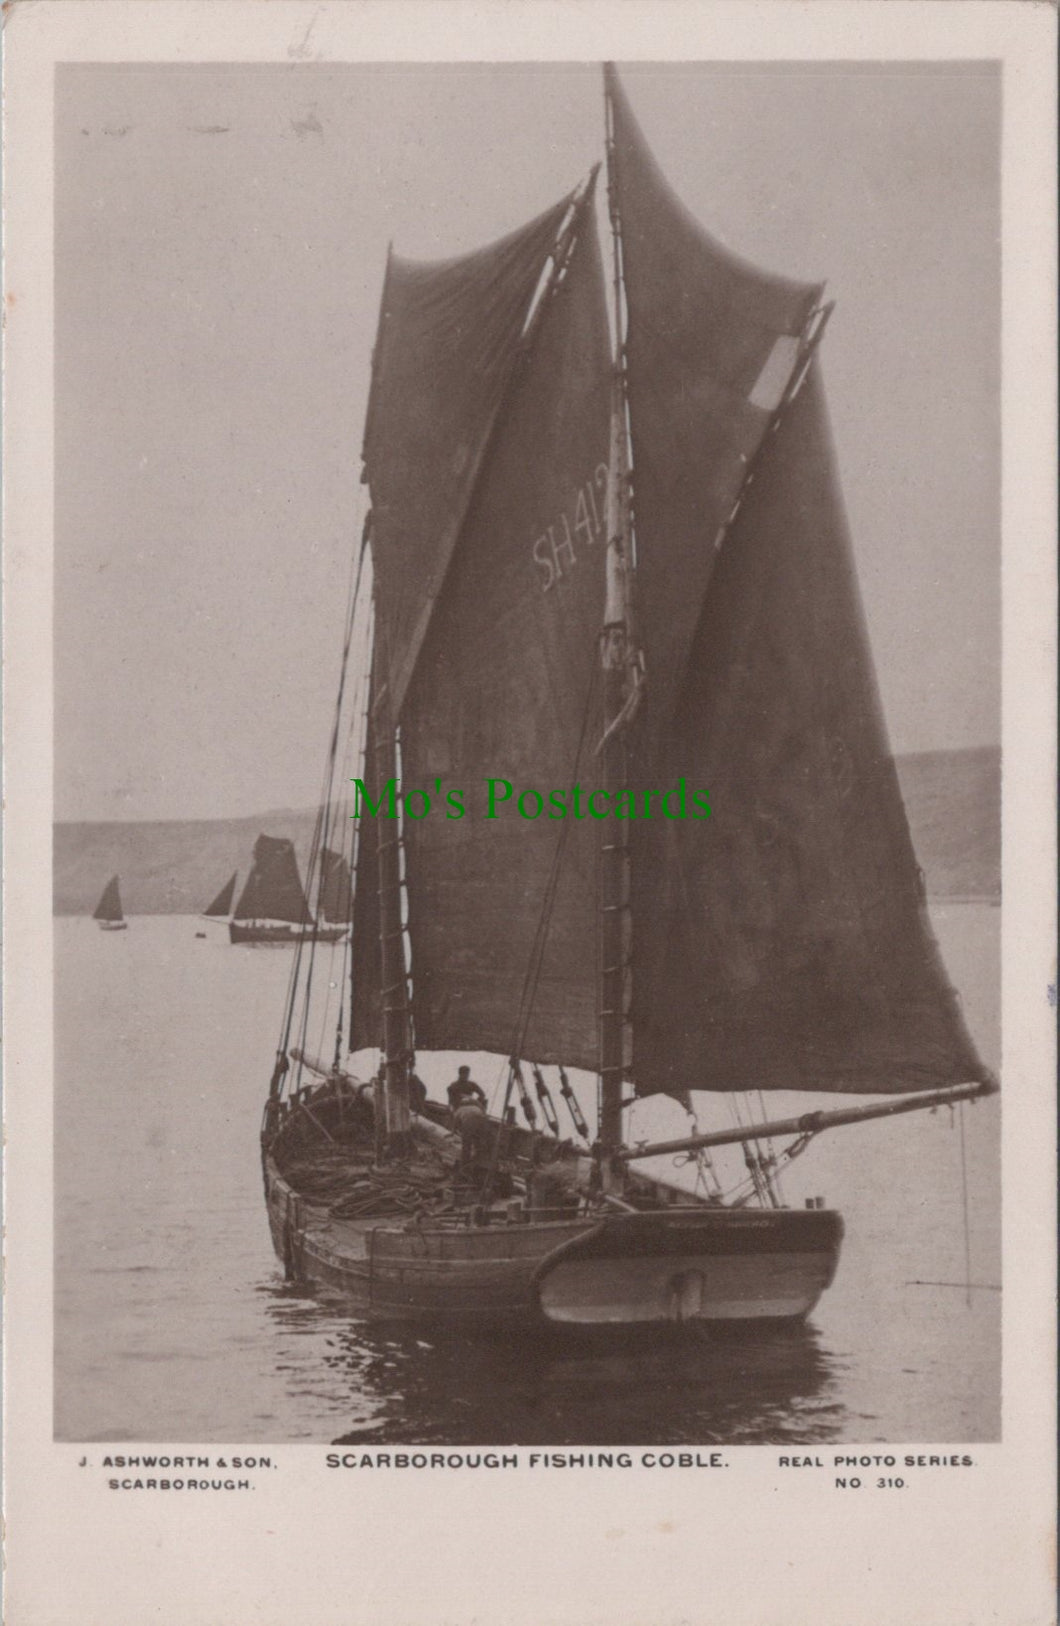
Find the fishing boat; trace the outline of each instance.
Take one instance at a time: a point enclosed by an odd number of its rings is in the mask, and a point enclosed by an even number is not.
[[[104,889],[93,916],[103,931],[119,931],[126,930],[128,924],[124,917],[120,894],[119,878],[116,874],[108,882]]]
[[[759,270],[713,240],[675,197],[648,148],[616,72],[605,69],[609,275],[596,226],[596,173],[523,229],[462,258],[432,265],[387,258],[362,455],[369,503],[350,606],[318,842],[332,837],[346,679],[366,598],[374,634],[362,665],[352,919],[332,1056],[305,1047],[313,953],[291,978],[260,1135],[272,1243],[290,1278],[336,1294],[363,1316],[574,1330],[765,1325],[807,1317],[837,1271],[844,1220],[820,1198],[785,1207],[777,1174],[826,1129],[973,1100],[997,1089],[972,1045],[932,934],[876,686],[826,416],[820,353],[830,310],[822,288]],[[415,1069],[437,1051],[502,1057],[503,1093],[473,1137],[419,1083]],[[744,1103],[737,1122],[662,1141],[629,1144],[627,1111],[635,1100],[667,1095],[698,1108],[727,1094]],[[770,1119],[765,1091],[879,1098]],[[726,1189],[715,1159],[726,1145],[743,1154],[738,1183]],[[694,1184],[644,1166],[663,1154],[685,1159]],[[567,1072],[596,1073],[595,1122]]]
[[[344,935],[346,925],[330,926],[313,917],[300,878],[293,841],[261,834],[255,842],[251,870],[229,921],[230,943],[280,945],[309,941],[334,942]]]

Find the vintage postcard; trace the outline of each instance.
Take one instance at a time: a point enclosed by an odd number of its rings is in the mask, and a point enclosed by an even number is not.
[[[11,1626],[472,1626],[479,1621],[567,1626],[1045,1626],[1053,1619],[1055,896],[1055,12],[1010,3],[228,4],[15,0],[6,9],[5,539],[6,1535]]]

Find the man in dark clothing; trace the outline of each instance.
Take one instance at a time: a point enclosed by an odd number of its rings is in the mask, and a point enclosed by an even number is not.
[[[455,1113],[465,1105],[475,1101],[484,1112],[486,1107],[486,1097],[481,1087],[470,1078],[470,1070],[468,1066],[461,1066],[458,1070],[458,1078],[447,1087],[447,1095],[451,1110]]]
[[[409,1108],[414,1114],[421,1114],[428,1098],[427,1088],[421,1079],[415,1073],[411,1073],[408,1082]]]

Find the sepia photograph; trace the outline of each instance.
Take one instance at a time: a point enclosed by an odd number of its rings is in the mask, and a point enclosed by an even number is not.
[[[1000,1425],[999,1077],[999,75],[996,63],[59,66],[56,84],[56,1438],[600,1443],[996,1440]]]
[[[5,13],[4,610],[5,1619],[24,1626],[678,1626],[1050,1626],[1055,1502],[1055,83],[1045,69],[1056,13],[992,0],[623,0],[229,0],[14,0]]]

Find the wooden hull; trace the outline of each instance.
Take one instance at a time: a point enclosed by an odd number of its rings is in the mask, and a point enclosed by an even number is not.
[[[638,1213],[593,1213],[532,1219],[497,1211],[488,1225],[472,1225],[455,1215],[443,1223],[425,1217],[345,1218],[299,1190],[283,1166],[302,1167],[314,1132],[337,1137],[336,1097],[328,1085],[307,1092],[263,1138],[263,1170],[272,1243],[289,1276],[340,1297],[367,1319],[439,1321],[469,1327],[545,1327],[586,1332],[696,1323],[715,1326],[800,1320],[810,1312],[836,1272],[843,1227],[839,1214],[825,1209],[764,1210],[695,1203],[689,1194],[640,1176],[641,1200],[653,1195],[659,1205]],[[419,1132],[442,1143],[438,1130],[422,1119]]]
[[[344,937],[348,929],[344,926],[320,926],[316,928],[282,924],[272,925],[249,924],[245,925],[232,921],[229,925],[230,944],[283,944],[314,941],[325,943],[337,942]]]
[[[842,1234],[841,1216],[828,1210],[757,1210],[710,1207],[616,1217],[543,1262],[535,1278],[538,1309],[546,1321],[559,1325],[604,1327],[670,1323],[799,1320],[809,1313],[834,1276]]]

